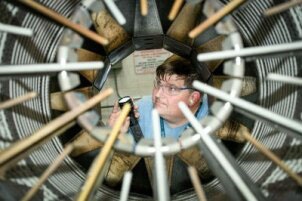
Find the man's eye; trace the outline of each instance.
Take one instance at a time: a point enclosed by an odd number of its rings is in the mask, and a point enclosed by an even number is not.
[[[173,92],[177,91],[177,88],[175,87],[169,87],[169,91]]]

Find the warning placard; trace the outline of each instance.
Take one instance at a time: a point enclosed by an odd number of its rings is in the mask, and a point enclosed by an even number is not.
[[[172,53],[164,49],[155,49],[151,50],[147,50],[139,51],[135,51],[133,54],[134,63],[135,71],[136,74],[143,74],[154,73],[157,66],[163,63],[166,59],[172,55]]]

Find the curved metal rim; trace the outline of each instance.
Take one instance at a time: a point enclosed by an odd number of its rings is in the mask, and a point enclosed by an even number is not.
[[[232,78],[224,82],[221,89],[227,92],[233,96],[239,96],[241,89],[242,83],[241,79],[244,75],[244,60],[240,58],[236,58],[235,60],[230,60],[224,63],[224,73]],[[223,103],[215,101],[211,108],[210,107],[212,114],[203,119],[200,123],[205,127],[209,134],[213,133],[222,126],[224,121],[228,118],[232,110],[232,106],[227,103]],[[136,145],[131,135],[130,134],[125,136],[126,140],[126,144],[121,140],[118,139],[114,146],[115,149],[120,151],[133,153],[133,154],[141,156],[152,156],[155,151],[152,140],[142,139]],[[199,139],[198,135],[194,135],[193,131],[188,130],[183,133],[181,137],[177,141],[169,138],[163,139],[162,151],[164,155],[168,155],[175,154],[196,144]],[[239,33],[233,31],[237,29],[228,16],[215,27],[216,31],[221,34],[226,34],[228,31],[228,35],[223,44],[223,49],[235,49],[239,50],[243,47],[243,43]],[[79,38],[77,34],[76,34],[67,30],[63,36],[60,47],[68,48],[68,53],[63,55],[58,55],[59,61],[65,60],[66,61],[77,61],[77,57],[74,49],[81,47],[83,40]],[[86,113],[77,118],[80,125],[90,133],[95,138],[103,142],[106,140],[106,136],[102,136],[93,131],[95,131],[103,128],[101,127],[97,127],[95,122],[91,123]],[[75,12],[72,18],[73,21],[82,22],[82,26],[89,27],[92,23],[86,17],[90,15],[87,10],[88,6],[80,5],[78,9]],[[84,99],[80,100],[74,94],[75,101],[81,103]],[[67,102],[70,109],[76,106],[76,104],[69,103]],[[70,83],[69,85],[72,86],[71,78],[69,79]],[[95,0],[90,5],[97,3]],[[221,27],[225,27],[223,31]],[[71,40],[66,40],[67,37]],[[62,85],[61,88],[65,88]],[[86,126],[88,122],[89,126]]]

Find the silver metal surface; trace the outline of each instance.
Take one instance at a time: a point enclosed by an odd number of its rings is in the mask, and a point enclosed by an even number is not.
[[[186,0],[186,3],[193,4],[198,4],[203,2],[205,0]]]
[[[145,36],[159,35],[163,34],[163,32],[161,22],[159,16],[157,7],[156,2],[155,0],[148,0],[148,15],[146,16],[142,16],[140,6],[137,2],[135,12],[134,31],[134,37]]]
[[[237,31],[237,29],[230,16],[225,16],[224,18],[215,25],[215,29],[218,34],[227,35],[229,34]],[[203,11],[204,15],[208,18],[209,18],[213,15],[220,9],[224,6],[223,5],[220,1],[216,1],[206,0],[204,4]]]
[[[247,200],[252,201],[257,201],[258,199],[254,194],[246,183],[242,178],[242,175],[241,175],[236,171],[220,148],[214,143],[213,138],[210,137],[209,132],[206,128],[202,127],[198,120],[194,117],[194,115],[186,105],[182,102],[179,102],[179,107],[192,126],[200,136],[200,139],[205,143],[207,147],[214,156],[215,156],[216,160],[229,176],[232,180],[234,185],[236,185],[236,188],[240,191],[242,196]]]
[[[35,30],[35,37],[29,38],[22,38],[22,40],[10,41],[4,37],[2,38],[0,52],[4,63],[10,64],[46,62],[54,62],[57,49],[57,44],[61,37],[63,29],[50,21],[29,12],[25,13],[22,7],[15,6],[11,1],[3,1],[9,5],[9,20],[13,19]],[[232,17],[244,39],[246,46],[262,46],[293,41],[300,33],[301,27],[301,21],[297,20],[301,14],[301,9],[297,8],[292,9],[284,15],[263,19],[262,11],[277,2],[270,0],[264,1],[253,1],[247,6],[237,12]],[[20,82],[15,82],[13,77],[8,83],[2,82],[1,91],[16,96],[24,91],[20,83],[36,89],[41,95],[37,101],[26,104],[33,112],[32,116],[28,110],[12,113],[13,119],[6,115],[9,111],[1,113],[1,134],[3,139],[1,145],[2,149],[13,140],[17,140],[38,127],[51,118],[51,110],[49,106],[49,84],[53,84],[44,75],[37,80],[37,76],[23,78]],[[280,72],[292,76],[300,75],[301,63],[297,58],[286,58],[285,62],[277,62],[269,57],[267,61],[260,60],[255,63],[257,74],[257,86],[259,94],[259,105],[273,105],[276,112],[285,116],[294,117],[298,114],[301,121],[301,112],[299,105],[301,94],[298,90],[290,88],[295,86],[284,85],[280,88],[280,83],[266,81],[267,72],[275,72],[276,64],[280,64]],[[85,174],[75,161],[68,158],[60,173],[50,178],[43,188],[44,192],[43,199],[54,200],[60,199],[70,200],[84,179]],[[256,153],[247,143],[237,158],[244,169],[260,185],[265,189],[271,198],[275,186],[286,182],[286,176],[266,161],[250,161]],[[42,150],[35,151],[29,159],[25,158],[22,162],[23,171],[13,174],[15,184],[22,184],[15,190],[17,194],[24,184],[29,187],[35,182],[37,169],[51,163],[54,155],[61,151],[62,142],[56,138],[50,143],[45,144]],[[297,142],[281,134],[271,135],[272,129],[264,123],[256,122],[252,132],[271,149],[278,149],[286,156],[293,156],[288,158],[287,162],[301,172],[300,159]],[[69,1],[61,1],[53,0],[41,1],[55,9],[65,16],[71,16],[71,13],[78,10],[78,5],[88,2],[85,8],[89,11],[84,15],[89,17],[89,12],[99,10],[94,4],[98,5],[103,4],[103,0]],[[71,50],[82,47],[84,40],[79,35],[65,29],[63,36]],[[193,131],[187,137],[170,143],[163,150],[171,150],[172,145],[180,151],[184,141],[188,149],[193,144],[197,135]],[[111,193],[110,189],[102,188],[96,196],[96,200],[117,200],[118,196],[116,192]],[[220,120],[211,116],[200,122],[205,127],[209,124],[208,128],[214,130],[216,124]],[[143,153],[150,155],[154,154],[154,146],[146,143],[139,146]],[[207,192],[216,193],[223,188],[218,184],[212,181],[206,188]],[[189,192],[188,195],[180,194],[181,198],[171,198],[178,200],[194,200],[194,192]],[[231,33],[230,29],[222,29],[219,22],[215,28],[217,32],[227,34]],[[129,144],[119,141],[116,145],[116,149],[121,150],[126,149]],[[230,74],[238,72],[234,67],[235,59],[229,66]],[[130,145],[127,150],[135,154],[142,152],[134,152],[135,148]],[[286,93],[282,100],[277,98],[282,92],[279,88]],[[143,200],[132,195],[129,200]],[[284,193],[291,193],[288,187]],[[217,2],[219,1],[207,0],[207,2]],[[217,106],[217,112],[221,114],[220,110]],[[227,68],[224,64],[224,73]],[[284,147],[289,149],[284,152]],[[223,23],[228,24],[224,19]],[[3,10],[7,10],[5,5]],[[12,35],[4,34],[10,37]],[[277,96],[269,96],[273,94]]]
[[[57,62],[60,63],[64,64],[67,63],[73,62],[77,62],[78,58],[77,60],[77,54],[74,48],[70,48],[69,46],[61,46],[58,48],[57,57]]]
[[[119,137],[118,140],[117,139],[114,145],[114,148],[124,152],[134,153],[135,143],[134,139],[132,135],[128,133],[125,134]],[[96,139],[102,142],[105,142],[111,130],[111,128],[107,127],[94,127],[89,133]]]
[[[28,37],[32,37],[34,33],[32,29],[26,28],[10,25],[5,24],[1,23],[0,24],[0,32],[5,32],[17,35],[28,36]]]
[[[80,79],[78,74],[68,72],[64,71],[63,71],[58,74],[58,80],[61,91],[67,91],[73,89],[79,85],[80,83]]]
[[[274,45],[270,45],[261,47],[251,47],[238,50],[234,49],[235,50],[227,50],[208,53],[203,53],[198,55],[198,60],[201,61],[221,60],[222,59],[234,59],[237,57],[252,57],[252,59],[258,59],[262,56],[266,56],[275,54],[279,55],[283,53],[287,55],[292,53],[296,51],[301,51],[302,49],[302,41],[298,41],[298,42],[287,43]]]
[[[287,84],[300,85],[298,86],[302,85],[302,78],[296,77],[287,76],[279,74],[271,73],[270,72],[267,76],[267,80],[272,81],[282,82]]]
[[[90,111],[88,111],[81,115],[77,117],[77,121],[80,126],[86,130],[89,131],[93,130],[98,123],[99,123],[100,117],[96,111],[92,110]],[[86,102],[88,98],[83,94],[79,92],[75,92],[71,91],[72,92],[69,92],[64,95],[66,102],[67,106],[68,104],[69,109],[75,108]]]
[[[130,189],[132,178],[132,172],[128,171],[124,174],[123,180],[120,196],[120,201],[127,201],[128,199]]]
[[[274,128],[280,128],[284,131],[289,134],[293,134],[293,137],[296,137],[301,139],[302,135],[302,123],[285,117],[278,114],[270,111],[270,110],[263,108],[257,105],[236,97],[234,97],[223,91],[215,88],[206,84],[202,83],[198,81],[194,81],[193,83],[193,87],[210,95],[217,97],[217,98],[230,103],[234,106],[240,108],[239,112],[244,112],[244,114],[253,117],[257,120],[259,119],[259,118],[272,123],[274,124]]]
[[[78,62],[74,63],[60,63],[32,64],[12,65],[0,65],[0,75],[4,75],[25,74],[31,74],[40,73],[49,74],[54,72],[67,71],[79,71],[86,70],[101,69],[103,66],[103,62]]]
[[[134,37],[143,38],[146,36],[153,40],[152,35],[159,35],[163,34],[162,28],[157,7],[155,0],[148,0],[149,11],[147,17],[141,16],[139,4],[136,4],[136,9],[134,25]],[[236,60],[232,60],[224,64],[224,73],[232,77],[222,85],[224,90],[231,93],[234,96],[238,96],[240,93],[242,85],[242,79],[238,79],[244,77],[244,60],[236,57]],[[162,154],[167,155],[175,154],[184,149],[194,145],[198,142],[198,137],[195,138],[193,134],[186,138],[181,138],[177,140],[167,138],[163,139],[163,145],[160,147]],[[125,150],[133,152],[137,155],[144,156],[153,156],[156,151],[152,140],[142,139],[136,144],[131,142],[130,146],[118,140],[114,147],[124,152]],[[214,108],[220,116],[217,118],[212,116],[205,119],[201,122],[205,125],[210,125],[210,127],[213,132],[221,127],[223,122],[228,118],[233,108],[223,105],[218,105],[222,108]],[[238,50],[243,47],[243,43],[240,34],[237,32],[232,31],[229,35],[224,43],[223,48],[228,49],[234,48]],[[231,23],[226,23],[232,20],[231,17],[220,22],[227,27],[235,25]],[[105,74],[103,82],[106,81],[107,76]],[[104,74],[109,72],[110,68],[109,68]],[[235,27],[229,30],[235,30]],[[111,66],[110,62],[107,66]],[[72,48],[75,45],[71,45]]]
[[[228,118],[230,114],[233,109],[232,105],[230,103],[226,103],[219,101],[215,101],[212,105],[210,109],[214,116],[216,116],[220,121],[224,122]]]
[[[97,12],[102,9],[104,8],[104,6],[101,0],[82,0],[81,4],[83,7],[84,8],[90,11]]]
[[[149,139],[143,138],[135,145],[134,153],[137,155],[144,156],[152,156],[155,154],[156,150],[154,146],[154,141]],[[161,152],[165,155],[171,155],[179,152],[182,148],[181,144],[176,139],[168,138],[163,138],[162,141]]]
[[[95,1],[93,2],[85,2],[87,1],[82,2],[74,14],[71,16],[71,20],[76,23],[80,25],[89,29],[92,24],[90,13],[89,11],[98,11],[101,7],[102,9],[101,2],[93,0]],[[70,29],[65,29],[64,32],[63,36],[60,43],[61,46],[67,46],[70,48],[79,48],[83,45],[84,41],[83,37],[82,37],[78,34]]]
[[[114,0],[104,0],[105,3],[108,8],[113,15],[114,17],[120,25],[124,25],[126,22],[126,20],[122,13],[114,2]]]
[[[166,201],[170,200],[170,194],[168,189],[169,187],[167,177],[167,172],[165,162],[161,148],[162,144],[161,139],[160,118],[158,113],[156,109],[153,109],[152,114],[152,122],[154,134],[154,145],[155,149],[154,162],[154,176],[155,176],[154,180],[153,189],[155,193],[155,199],[159,201]]]

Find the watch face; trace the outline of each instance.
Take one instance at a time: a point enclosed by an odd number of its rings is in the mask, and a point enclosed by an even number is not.
[[[129,101],[130,100],[132,99],[128,96],[121,98],[119,101],[120,104],[123,104]]]

